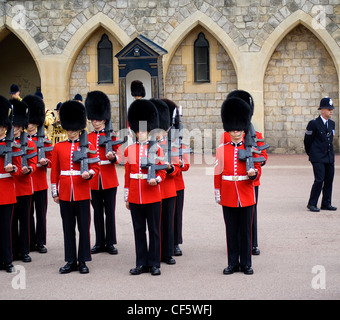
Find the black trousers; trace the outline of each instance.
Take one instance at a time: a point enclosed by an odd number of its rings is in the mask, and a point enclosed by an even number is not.
[[[155,203],[145,204],[138,204],[130,203],[130,208],[134,231],[135,242],[136,258],[136,266],[153,266],[160,267],[160,217],[161,205],[160,201]],[[147,245],[146,229],[146,223],[147,223],[149,234],[149,249]]]
[[[311,189],[310,196],[308,203],[310,205],[317,206],[318,200],[322,191],[322,197],[321,206],[327,206],[331,205],[332,192],[332,188],[334,176],[334,163],[322,163],[312,162],[313,169],[314,175],[314,181],[313,185]]]
[[[94,212],[94,223],[96,235],[96,245],[103,246],[108,245],[112,245],[117,244],[116,233],[115,211],[116,207],[116,196],[117,188],[112,188],[103,190],[101,187],[100,190],[91,190],[92,201],[91,201]],[[104,211],[106,218],[104,222]]]
[[[35,191],[32,197],[32,202],[30,210],[30,242],[31,246],[40,245],[46,245],[46,219],[48,199],[48,189],[39,191]],[[35,212],[36,220],[35,222],[34,213]]]
[[[12,217],[14,209],[14,205],[12,204],[8,204],[10,205],[0,205],[0,259],[0,263],[5,263],[7,264],[12,262],[12,256],[11,231],[11,227]]]
[[[257,224],[257,207],[259,191],[259,186],[255,186],[254,188],[255,194],[255,200],[256,202],[253,208],[254,208],[253,213],[252,234],[252,247],[258,247],[258,241]]]
[[[13,255],[15,259],[20,255],[29,254],[30,250],[30,232],[29,217],[32,198],[31,194],[26,196],[17,196],[17,202],[14,206],[14,209],[12,221],[12,249]]]
[[[176,197],[172,197],[170,198],[162,199],[161,206],[161,255],[163,258],[175,255],[174,254],[174,214]]]
[[[229,207],[223,206],[224,222],[225,220],[226,230],[227,247],[228,255],[228,265],[233,266],[251,266],[251,256],[252,244],[251,237],[252,222],[253,206],[243,207]]]
[[[182,231],[183,219],[183,215],[184,195],[184,189],[182,190],[177,191],[177,195],[175,204],[174,223],[174,245],[182,244],[183,242]]]
[[[70,262],[80,261],[84,262],[87,261],[91,261],[90,242],[90,200],[74,201],[60,201],[60,211],[62,219],[64,238],[65,261]],[[77,223],[79,234],[78,257],[77,259],[76,240],[76,225]]]

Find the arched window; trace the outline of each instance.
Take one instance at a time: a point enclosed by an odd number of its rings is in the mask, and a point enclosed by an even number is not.
[[[205,37],[203,33],[200,33],[197,38],[194,44],[194,72],[195,82],[210,82],[209,58],[209,43]]]
[[[113,55],[112,44],[106,34],[104,34],[99,42],[97,47],[98,65],[98,83],[113,83]]]

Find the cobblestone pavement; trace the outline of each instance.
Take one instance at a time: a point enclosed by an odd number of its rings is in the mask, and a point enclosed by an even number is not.
[[[214,202],[213,179],[211,173],[212,159],[207,159],[208,164],[193,165],[185,175],[186,182],[183,236],[185,241],[181,246],[184,255],[176,258],[176,265],[161,264],[161,276],[154,277],[149,274],[135,276],[129,275],[129,269],[135,266],[135,254],[133,232],[130,215],[123,202],[124,167],[118,167],[120,185],[117,195],[117,229],[119,254],[115,256],[103,253],[92,256],[92,261],[87,263],[91,273],[83,275],[76,272],[64,275],[58,273],[59,267],[64,265],[63,237],[59,207],[49,198],[49,204],[47,225],[48,231],[47,254],[31,253],[32,262],[26,264],[20,261],[13,262],[18,271],[15,275],[0,271],[0,300],[15,299],[66,299],[173,300],[218,300],[241,299],[253,300],[294,299],[340,299],[340,166],[336,166],[333,194],[333,205],[339,208],[336,212],[322,211],[313,214],[306,207],[313,178],[312,168],[305,155],[269,155],[268,163],[263,169],[259,196],[258,219],[259,247],[261,254],[253,257],[254,274],[250,276],[239,273],[226,276],[222,272],[227,265],[225,229],[221,207]],[[91,240],[94,245],[93,219],[91,225]],[[336,164],[340,164],[340,155],[336,155]]]

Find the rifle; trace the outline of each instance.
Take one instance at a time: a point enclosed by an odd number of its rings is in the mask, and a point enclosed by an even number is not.
[[[88,153],[95,154],[96,152],[94,149],[93,151],[88,148],[88,139],[86,130],[83,130],[80,136],[80,151],[74,151],[73,156],[74,163],[75,162],[80,162],[81,168],[81,174],[84,172],[88,172],[88,164],[99,162],[101,160],[97,157],[93,158],[88,158],[87,155]]]
[[[169,167],[165,164],[161,165],[162,164],[156,164],[157,156],[157,151],[158,145],[156,141],[156,137],[152,137],[149,142],[148,154],[147,157],[142,157],[141,160],[141,167],[142,169],[146,168],[148,169],[148,173],[147,182],[148,182],[152,179],[156,179],[156,171],[161,170],[165,170]]]
[[[256,133],[254,128],[252,124],[250,124],[250,125],[245,136],[245,150],[242,149],[238,150],[238,156],[239,160],[244,161],[246,161],[246,167],[247,173],[250,169],[254,169],[254,163],[259,162],[264,162],[267,160],[263,157],[258,157],[254,158],[252,154],[258,154],[260,155],[262,151],[270,147],[267,143],[262,146],[257,146],[257,141],[261,141],[256,138]]]
[[[24,130],[21,134],[20,139],[20,148],[23,153],[21,160],[22,165],[22,168],[26,166],[26,167],[28,166],[27,161],[27,160],[37,156],[37,152],[35,152],[28,154],[27,151],[35,150],[34,149],[34,147],[28,147],[27,138],[27,134]]]
[[[45,139],[44,125],[40,125],[37,131],[38,141],[34,141],[34,142],[36,145],[38,153],[38,163],[41,159],[45,158],[45,152],[54,150],[53,149],[53,146],[49,147],[45,147],[44,143],[51,144],[53,143],[49,140]]]
[[[4,169],[8,164],[12,164],[12,158],[15,157],[21,156],[24,154],[23,151],[14,152],[12,151],[12,147],[18,147],[14,142],[14,129],[12,125],[11,128],[7,130],[5,139],[6,145],[1,145],[0,148],[0,156],[4,156],[5,158],[4,165]]]
[[[180,104],[178,113],[179,117],[179,127],[178,134],[179,132],[178,142],[178,146],[175,147],[178,147],[178,152],[173,152],[173,156],[178,156],[180,161],[182,160],[183,156],[183,154],[189,154],[193,153],[193,150],[190,148],[186,149],[182,149],[184,144],[182,140],[183,140],[183,127],[181,119],[182,119],[182,107]]]
[[[168,160],[167,162],[170,164],[171,163],[172,151],[172,132],[174,128],[175,123],[175,119],[177,112],[176,107],[173,111],[171,126],[168,132],[167,141],[167,149],[164,148],[164,152],[165,156]]]
[[[105,136],[100,136],[99,139],[99,144],[100,146],[104,146],[105,145],[106,150],[106,154],[113,151],[113,146],[121,144],[125,142],[125,140],[120,139],[113,141],[112,142],[112,137],[116,135],[113,134],[112,123],[111,119],[108,121],[106,121],[105,126]]]

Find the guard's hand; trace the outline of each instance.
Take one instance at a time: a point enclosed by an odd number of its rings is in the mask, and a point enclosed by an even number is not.
[[[22,173],[26,175],[30,174],[32,170],[31,167],[24,166],[22,169]]]
[[[116,155],[114,151],[111,151],[106,154],[106,158],[111,161],[114,161],[116,157]]]
[[[49,160],[45,158],[41,158],[39,162],[39,164],[43,166],[47,166],[49,161]]]
[[[57,196],[53,198],[54,202],[58,204],[59,204],[59,197]]]
[[[129,211],[130,210],[130,206],[128,200],[126,203],[126,207]]]
[[[15,172],[16,170],[16,166],[10,163],[4,168],[7,173]]]
[[[251,168],[247,173],[248,176],[251,177],[256,175],[258,170],[256,169]]]
[[[156,186],[157,184],[157,183],[156,179],[149,179],[151,180],[147,183],[152,186]]]
[[[89,172],[85,171],[86,172],[83,172],[81,176],[82,176],[83,179],[87,180],[91,178],[91,176]]]

